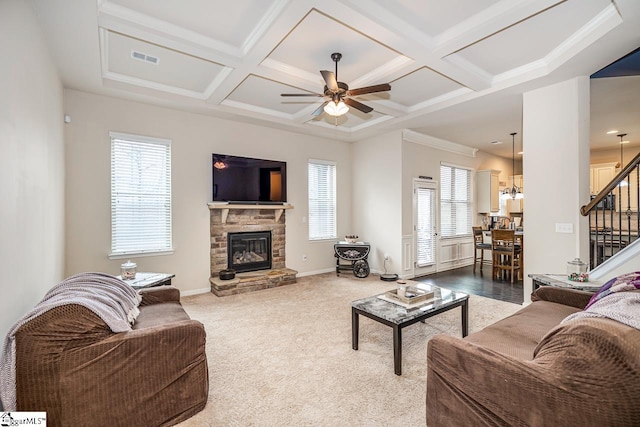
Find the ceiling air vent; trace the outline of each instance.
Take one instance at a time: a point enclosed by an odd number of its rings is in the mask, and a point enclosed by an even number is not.
[[[153,64],[158,64],[159,60],[159,58],[152,56],[136,51],[131,51],[131,57],[134,59],[147,62]]]

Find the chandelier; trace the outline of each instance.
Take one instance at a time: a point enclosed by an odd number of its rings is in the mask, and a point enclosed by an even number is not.
[[[512,199],[522,199],[523,197],[522,189],[515,185],[515,137],[516,133],[515,132],[510,134],[512,137],[512,187],[504,190],[502,194],[502,198],[505,199],[511,198]]]
[[[628,134],[624,133],[622,133],[617,135],[620,139],[620,170],[621,172],[624,166],[623,159],[623,144],[626,144],[624,143],[623,138]],[[618,185],[618,187],[625,187],[629,185],[628,181],[627,183],[628,178],[627,176],[627,178],[622,180]]]

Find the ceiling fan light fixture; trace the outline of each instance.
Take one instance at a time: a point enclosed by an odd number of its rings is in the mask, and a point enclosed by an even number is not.
[[[349,111],[349,107],[342,101],[337,102],[331,101],[325,105],[324,110],[326,113],[332,116],[340,116],[347,113]]]

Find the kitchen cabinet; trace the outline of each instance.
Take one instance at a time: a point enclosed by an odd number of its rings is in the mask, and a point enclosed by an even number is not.
[[[620,165],[616,161],[611,163],[595,164],[590,165],[590,193],[595,195],[599,193],[607,184],[609,184],[616,174],[616,168]]]
[[[484,170],[476,172],[476,183],[477,209],[478,213],[492,213],[500,211],[499,186],[499,177],[500,171],[496,170]]]
[[[604,187],[610,183],[620,170],[620,163],[615,162],[610,163],[594,164],[590,165],[590,191],[592,195],[597,195]],[[638,196],[632,184],[631,191],[629,186],[624,185],[620,187],[616,187],[613,191],[614,196],[612,208],[617,211],[625,212],[629,211],[638,212]],[[630,182],[636,183],[636,174],[634,171],[630,176]]]
[[[619,198],[619,203],[617,200],[614,207],[617,211],[619,208],[621,212],[628,212],[626,211],[638,212],[638,193],[636,190],[637,176],[637,172],[633,171],[629,176],[628,181],[622,181],[626,183],[630,182],[632,185],[625,185],[621,186],[614,190],[614,194],[617,193]]]
[[[523,211],[524,199],[513,199],[509,198],[508,200],[507,198],[507,212],[508,214],[513,213],[522,213]]]

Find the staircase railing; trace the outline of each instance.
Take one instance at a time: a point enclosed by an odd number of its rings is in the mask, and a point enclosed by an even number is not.
[[[581,215],[589,217],[590,231],[590,269],[594,268],[613,256],[638,238],[640,234],[640,222],[638,218],[638,209],[640,198],[640,153],[638,153],[597,195],[593,196],[591,202],[579,208]]]

